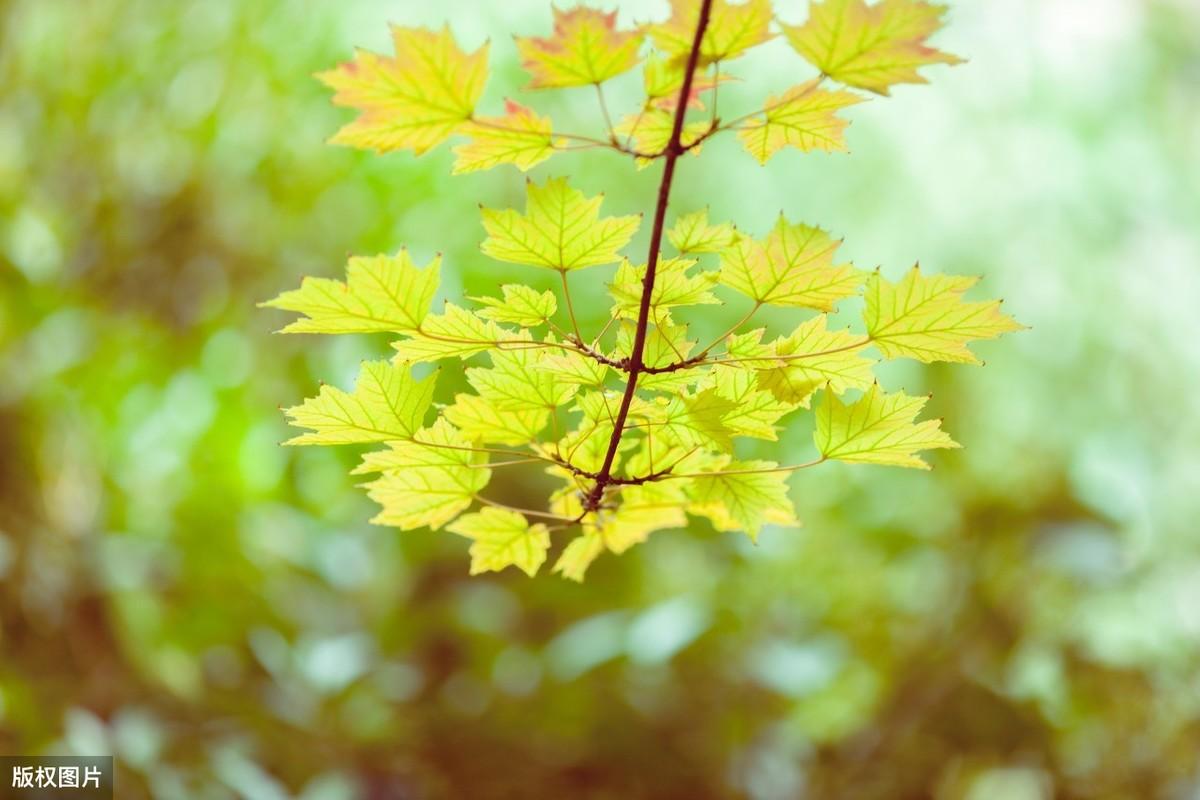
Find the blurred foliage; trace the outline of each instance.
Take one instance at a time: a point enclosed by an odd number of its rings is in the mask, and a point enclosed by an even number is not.
[[[1063,0],[957,4],[943,45],[973,62],[856,113],[850,157],[788,156],[762,171],[716,142],[703,170],[683,168],[679,196],[710,201],[714,217],[750,227],[779,210],[839,232],[857,263],[897,274],[918,257],[936,271],[979,273],[1033,332],[984,349],[986,370],[894,369],[890,387],[931,391],[965,450],[940,456],[931,475],[835,466],[797,478],[795,495],[806,529],[765,533],[758,548],[733,535],[661,534],[626,557],[597,562],[585,587],[513,574],[469,580],[457,537],[371,528],[370,507],[344,475],[354,455],[284,450],[279,404],[312,392],[318,375],[347,383],[364,355],[385,353],[384,341],[325,342],[269,336],[282,317],[253,307],[306,274],[339,275],[346,254],[443,248],[460,282],[448,296],[508,279],[480,266],[475,202],[518,204],[522,183],[512,171],[447,180],[449,156],[368,158],[322,144],[344,119],[310,75],[362,46],[383,48],[387,19],[434,25],[448,17],[468,45],[492,36],[503,71],[488,97],[520,91],[510,31],[545,33],[550,13],[541,0],[412,8],[369,0],[306,4],[269,0],[6,0],[0,13],[0,750],[117,755],[123,798],[780,798],[1188,798],[1200,794],[1200,506],[1200,347],[1200,150],[1200,14],[1189,0]],[[653,192],[653,175],[613,176],[609,159],[578,155],[555,166],[590,191],[607,190],[614,208],[640,210]],[[744,74],[785,86],[796,63],[767,50]],[[663,16],[666,3],[624,4],[629,19]],[[569,93],[556,99],[563,113],[592,111]],[[508,484],[515,505],[534,489]]]

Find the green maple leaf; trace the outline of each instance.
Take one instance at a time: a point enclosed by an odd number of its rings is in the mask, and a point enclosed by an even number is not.
[[[443,416],[468,438],[490,444],[523,445],[534,441],[549,422],[550,413],[547,409],[538,407],[511,410],[499,408],[485,397],[466,393],[457,395],[454,403],[443,410]]]
[[[534,408],[554,409],[566,403],[579,390],[577,385],[560,379],[555,373],[544,368],[542,350],[530,347],[491,351],[492,366],[488,368],[479,367],[466,370],[467,379],[480,395],[502,410],[518,411]]]

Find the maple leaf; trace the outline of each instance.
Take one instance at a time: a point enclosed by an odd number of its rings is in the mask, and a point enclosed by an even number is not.
[[[795,510],[789,498],[785,472],[777,471],[778,464],[767,461],[752,461],[742,462],[725,460],[716,472],[695,476],[689,484],[688,493],[693,502],[689,512],[709,519],[718,530],[742,530],[755,542],[765,524],[796,526]]]
[[[716,304],[720,301],[710,291],[717,284],[718,273],[706,271],[690,274],[698,262],[685,258],[661,259],[656,270],[656,279],[651,298],[651,308],[664,310],[672,307]],[[646,264],[636,266],[624,259],[608,289],[616,302],[612,313],[637,319],[646,271]]]
[[[539,115],[529,108],[508,99],[505,116],[473,119],[463,125],[461,132],[471,137],[470,141],[454,148],[457,159],[453,168],[454,175],[490,169],[501,164],[512,164],[525,173],[551,157],[556,149],[563,146],[563,141],[554,139],[551,119]]]
[[[589,566],[605,549],[604,543],[599,530],[592,528],[585,528],[585,532],[571,541],[564,550],[555,564],[553,571],[572,581],[582,582]]]
[[[331,386],[323,386],[317,396],[284,411],[293,426],[313,431],[288,440],[288,445],[345,444],[409,439],[420,429],[424,418],[431,406],[436,375],[417,381],[408,369],[385,362],[365,362],[353,392],[348,393]]]
[[[843,151],[847,149],[844,134],[848,122],[836,115],[838,110],[864,101],[863,97],[847,91],[829,91],[817,89],[818,80],[788,89],[782,96],[770,96],[761,115],[739,129],[739,137],[747,151],[764,164],[777,152],[787,146],[792,146],[804,152],[819,150],[827,152]]]
[[[963,300],[963,294],[978,282],[977,278],[940,275],[922,276],[918,267],[914,267],[899,283],[893,285],[876,272],[867,281],[865,320],[871,340],[887,358],[909,357],[925,363],[941,361],[976,364],[981,363],[966,345],[971,341],[992,338],[1022,329],[1021,325],[1002,313],[1000,301],[970,302]]]
[[[518,411],[530,408],[554,409],[568,401],[578,390],[579,386],[560,380],[556,374],[545,369],[541,361],[543,355],[538,348],[525,348],[494,351],[490,353],[492,368],[477,367],[466,370],[467,379],[480,395],[502,410]]]
[[[308,277],[303,280],[300,289],[285,292],[260,306],[297,312],[307,316],[288,325],[280,332],[332,334],[411,331],[417,328],[427,313],[438,287],[440,258],[436,258],[424,269],[418,269],[405,249],[395,256],[352,257],[347,264],[347,281]]]
[[[485,297],[472,297],[471,299],[487,307],[477,313],[479,317],[501,323],[509,323],[528,328],[538,327],[551,319],[557,311],[557,301],[554,293],[549,291],[541,292],[520,284],[508,284],[501,287],[503,298]]]
[[[464,358],[493,349],[503,341],[514,339],[494,323],[452,303],[446,303],[442,314],[426,316],[417,330],[409,333],[410,337],[393,343],[396,363],[418,363],[450,358]]]
[[[747,364],[760,367],[758,384],[782,401],[799,404],[807,409],[811,396],[819,389],[826,386],[835,393],[840,394],[850,389],[866,389],[873,384],[872,368],[875,362],[860,355],[871,343],[868,339],[843,331],[831,331],[827,329],[827,317],[822,315],[803,323],[789,336],[775,341],[769,346],[770,353],[781,358],[773,365],[763,368],[769,361]]]
[[[493,403],[478,395],[462,393],[456,396],[454,403],[443,410],[443,417],[462,431],[464,436],[474,441],[506,445],[523,445],[534,441],[549,422],[550,412],[543,408],[528,408],[515,411],[497,408]]]
[[[681,480],[622,487],[620,501],[616,511],[598,518],[601,537],[607,550],[616,554],[622,554],[632,547],[645,541],[653,532],[684,527],[687,521],[684,511],[688,501]]]
[[[470,573],[474,575],[490,571],[500,571],[510,566],[516,566],[532,578],[545,561],[550,544],[550,535],[545,525],[539,524],[532,525],[519,513],[487,506],[479,512],[461,516],[448,526],[447,530],[473,540],[470,548],[471,564]]]
[[[742,55],[746,50],[770,40],[773,36],[769,29],[773,14],[770,0],[751,0],[737,5],[724,0],[713,0],[709,24],[701,44],[699,61],[702,66],[717,61],[727,61]],[[649,32],[657,48],[677,63],[686,62],[691,50],[701,9],[701,0],[671,0],[672,16],[668,21],[650,27]]]
[[[823,73],[842,83],[886,95],[893,85],[903,83],[925,83],[926,79],[917,71],[922,67],[935,64],[955,65],[963,62],[960,58],[928,46],[925,41],[941,27],[946,7],[917,0],[884,0],[869,6],[864,0],[826,0],[812,3],[808,21],[802,26],[781,26],[791,45]]]
[[[547,38],[531,37],[516,37],[516,44],[522,59],[522,67],[534,77],[528,88],[535,89],[571,87],[602,83],[637,66],[643,34],[640,30],[619,31],[616,24],[617,13],[580,6],[566,11],[553,7],[554,21],[553,35]]]
[[[614,263],[620,259],[619,251],[628,243],[640,225],[641,215],[600,218],[603,196],[588,198],[581,192],[570,187],[565,179],[550,179],[542,186],[527,181],[527,211],[522,215],[511,209],[501,210],[482,209],[483,223],[489,237],[482,245],[482,252],[500,261],[567,271]]]
[[[940,427],[940,419],[913,423],[916,417],[924,407],[928,398],[908,396],[902,392],[886,395],[874,384],[856,403],[844,404],[831,392],[826,392],[816,411],[816,428],[814,440],[823,458],[855,463],[868,463],[925,469],[930,466],[915,454],[923,450],[960,447]]]
[[[458,46],[447,26],[440,31],[392,26],[395,57],[391,58],[360,50],[355,59],[316,77],[335,91],[333,101],[336,105],[354,108],[362,112],[357,119],[344,127],[333,137],[332,142],[384,153],[407,148],[419,155],[441,143],[460,129],[473,113],[487,80],[488,44],[467,55]]]
[[[778,422],[784,416],[799,407],[799,402],[781,399],[761,385],[759,377],[754,372],[743,370],[722,370],[713,374],[712,385],[717,396],[731,402],[731,407],[720,419],[722,426],[737,435],[774,441],[778,439]]]
[[[403,530],[412,530],[426,526],[435,530],[454,519],[473,504],[477,494],[490,482],[491,470],[486,467],[487,455],[472,449],[469,442],[445,420],[439,419],[432,427],[417,434],[413,442],[389,442],[390,450],[367,455],[356,473],[382,472],[382,476],[366,485],[369,497],[383,507],[372,523],[395,526]]]
[[[744,235],[722,254],[720,282],[762,304],[802,307],[831,312],[839,300],[856,295],[866,275],[848,264],[834,265],[833,257],[841,242],[833,239],[822,229],[805,225],[792,225],[781,215],[774,230],[762,244]]]
[[[679,218],[667,233],[669,241],[682,255],[700,253],[718,253],[733,245],[737,238],[737,232],[733,225],[725,223],[710,226],[707,209],[702,209]]]
[[[715,388],[707,388],[692,396],[677,395],[669,401],[662,419],[657,428],[667,441],[685,448],[712,447],[724,452],[732,451],[733,446],[732,436],[734,432],[726,420],[736,409],[734,401],[722,395]]]

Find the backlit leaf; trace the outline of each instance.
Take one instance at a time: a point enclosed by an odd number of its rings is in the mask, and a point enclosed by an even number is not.
[[[591,563],[606,549],[599,530],[592,527],[585,527],[584,533],[572,540],[564,550],[554,566],[553,571],[560,574],[565,578],[578,582],[582,582]]]
[[[765,524],[797,525],[794,508],[788,496],[787,473],[771,471],[779,465],[766,461],[729,461],[713,473],[696,477],[689,484],[689,495],[695,504],[689,507],[689,512],[707,517],[720,530],[742,530],[755,542]]]
[[[703,209],[680,217],[667,233],[669,241],[682,254],[707,253],[718,253],[729,247],[736,241],[737,235],[734,226],[728,223],[709,225],[708,210]]]
[[[466,393],[457,395],[454,403],[443,410],[443,416],[461,431],[464,436],[471,440],[490,444],[513,445],[527,444],[534,441],[548,423],[550,414],[548,410],[535,407],[515,411],[500,409],[483,397]]]
[[[387,57],[360,50],[355,60],[318,75],[318,79],[336,91],[333,101],[336,105],[354,108],[362,113],[356,120],[342,128],[333,138],[332,142],[384,153],[409,148],[418,156],[456,133],[472,115],[486,83],[488,48],[486,44],[471,54],[463,53],[446,27],[439,31],[392,26],[395,57]]]
[[[940,275],[922,276],[915,266],[899,283],[892,284],[877,273],[872,274],[867,282],[865,319],[871,340],[887,358],[909,357],[925,363],[941,361],[976,364],[980,362],[966,345],[971,341],[991,338],[1022,329],[1021,325],[1002,313],[1000,301],[967,302],[962,295],[977,282],[977,278]]]
[[[531,328],[545,324],[557,311],[557,301],[554,293],[549,291],[539,292],[527,286],[516,284],[508,284],[501,287],[504,298],[484,297],[470,298],[486,307],[476,313],[479,317],[501,323],[515,324],[522,327]]]
[[[887,396],[874,384],[857,403],[844,404],[831,392],[825,393],[816,411],[816,430],[813,438],[822,457],[846,462],[880,464],[925,469],[930,467],[915,454],[923,450],[960,447],[940,427],[940,420],[913,422],[927,402],[927,398],[906,396],[902,391]]]
[[[647,100],[647,107],[659,108],[668,111],[673,111],[677,108],[686,70],[685,65],[672,60],[665,60],[655,55],[646,60],[644,68],[644,83]],[[689,109],[703,110],[705,106],[701,96],[705,93],[712,90],[720,84],[734,79],[727,75],[714,75],[697,71],[694,75],[688,102]]]
[[[782,95],[769,97],[761,116],[757,116],[740,128],[739,137],[748,152],[764,165],[776,152],[787,146],[795,147],[803,152],[818,150],[828,152],[843,151],[847,149],[844,135],[848,122],[836,115],[840,109],[862,102],[864,98],[847,91],[829,91],[818,89],[816,80],[794,87]]]
[[[644,155],[636,160],[640,170],[654,164],[653,156],[658,156],[666,151],[673,133],[674,113],[661,109],[655,108],[624,117],[615,127],[615,131],[619,136],[631,138],[637,152]],[[685,147],[691,147],[690,153],[697,156],[702,148],[692,146],[710,131],[711,124],[703,119],[686,123],[681,135],[681,144]]]
[[[554,372],[547,370],[541,360],[543,353],[541,348],[526,347],[515,349],[493,350],[490,355],[492,368],[477,367],[466,370],[467,379],[480,395],[502,410],[519,411],[531,408],[555,409],[568,401],[579,390],[577,385],[560,380]],[[523,338],[528,339],[528,334],[523,334]]]
[[[348,393],[331,386],[323,386],[318,396],[285,411],[291,425],[312,431],[291,439],[287,444],[294,445],[324,444],[329,445],[410,439],[422,426],[423,420],[431,405],[436,376],[417,381],[407,367],[394,365],[388,362],[365,362],[362,367],[354,392]]]
[[[857,294],[866,276],[848,264],[833,264],[834,255],[841,243],[819,228],[800,224],[792,225],[781,215],[774,230],[762,244],[744,235],[722,254],[720,282],[763,304],[803,307],[830,312],[840,300]]]
[[[330,334],[410,331],[418,327],[428,311],[438,287],[440,258],[436,258],[423,269],[418,269],[405,249],[395,256],[351,257],[347,267],[347,281],[308,277],[303,280],[300,289],[286,292],[261,305],[300,313],[307,316],[285,326],[283,333],[321,333]]]
[[[453,168],[453,175],[490,169],[501,164],[512,164],[522,171],[528,171],[552,156],[561,143],[553,137],[551,119],[536,114],[533,110],[509,100],[506,104],[506,115],[502,117],[478,118],[464,124],[461,131],[470,137],[470,141],[454,148],[457,159]]]
[[[479,512],[461,516],[448,526],[447,530],[473,540],[470,549],[472,575],[490,571],[499,571],[514,565],[531,577],[535,575],[545,560],[550,543],[550,535],[545,525],[539,524],[531,525],[521,514],[488,506]]]
[[[356,474],[382,472],[381,477],[366,485],[370,497],[382,506],[382,510],[372,521],[377,524],[394,526],[406,531],[427,526],[436,529],[453,519],[473,504],[476,493],[485,488],[492,473],[486,466],[487,455],[471,449],[470,442],[444,420],[438,419],[431,428],[418,432],[410,442],[390,442],[388,450],[367,454]]]
[[[428,316],[422,321],[419,329],[409,333],[410,337],[393,343],[396,363],[415,363],[435,361],[447,358],[465,358],[495,348],[502,342],[514,341],[514,337],[492,322],[454,304],[447,303],[442,314]]]
[[[838,395],[850,389],[868,389],[874,382],[872,370],[875,362],[860,355],[871,343],[865,337],[845,331],[829,331],[826,316],[818,316],[799,326],[790,336],[776,340],[771,346],[772,352],[781,358],[773,365],[767,368],[761,362],[750,362],[749,366],[758,366],[759,385],[782,401],[800,404],[807,409],[811,396],[825,386]]]
[[[802,26],[783,25],[783,29],[791,45],[822,72],[840,82],[886,95],[892,85],[903,83],[926,83],[925,78],[917,71],[922,67],[939,63],[951,65],[962,63],[961,59],[928,46],[925,41],[941,27],[946,7],[917,0],[883,0],[869,6],[864,0],[825,0],[812,3],[808,21]]]
[[[522,67],[532,75],[531,89],[560,88],[602,83],[633,68],[638,62],[643,35],[640,30],[621,31],[616,28],[617,12],[605,12],[582,5],[568,10],[553,7],[554,31],[551,37],[517,37],[516,42],[522,61]]]
[[[511,209],[503,210],[482,209],[483,223],[489,237],[482,245],[483,253],[501,261],[566,271],[618,262],[619,252],[630,240],[640,225],[641,215],[600,218],[603,196],[588,198],[581,192],[570,187],[565,179],[550,179],[543,186],[528,182],[526,213],[522,215]]]

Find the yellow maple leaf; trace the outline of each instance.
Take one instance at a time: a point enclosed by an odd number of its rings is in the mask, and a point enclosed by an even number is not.
[[[939,63],[951,65],[962,63],[962,59],[928,46],[925,41],[941,27],[945,7],[918,0],[885,0],[869,6],[864,0],[825,0],[812,3],[809,20],[800,26],[782,25],[784,32],[793,47],[825,74],[842,83],[887,95],[891,86],[901,83],[925,83],[926,79],[918,72],[918,68]]]
[[[407,148],[419,155],[441,143],[461,128],[470,118],[486,84],[488,48],[486,44],[469,55],[460,50],[447,26],[440,31],[392,26],[395,57],[386,57],[361,49],[353,60],[316,76],[334,91],[333,104],[357,109],[362,113],[356,120],[345,126],[333,137],[332,142],[384,153]]]
[[[452,171],[454,175],[489,169],[501,164],[512,164],[522,171],[528,171],[551,157],[562,142],[554,138],[551,120],[516,102],[507,100],[505,116],[472,119],[462,126],[461,133],[468,135],[471,141],[453,148],[457,158]]]
[[[306,315],[281,329],[283,333],[319,333],[328,334],[412,331],[419,327],[429,308],[438,286],[440,258],[436,258],[424,268],[417,268],[406,249],[395,256],[353,257],[348,261],[346,282],[332,279],[308,277],[303,280],[300,289],[288,291],[261,305],[300,313]]]
[[[864,274],[849,264],[833,264],[834,254],[841,244],[822,229],[806,225],[792,225],[781,215],[775,228],[762,244],[744,235],[722,254],[720,282],[763,304],[802,307],[831,312],[839,300],[855,295],[863,282]]]
[[[978,282],[977,278],[945,275],[923,276],[916,265],[898,284],[890,283],[877,272],[872,274],[867,283],[865,319],[869,335],[878,349],[888,358],[911,358],[928,364],[939,361],[978,364],[980,360],[966,347],[970,341],[995,338],[1005,333],[1021,330],[1023,326],[1001,312],[1001,301],[969,302],[963,299],[964,293]]]
[[[517,37],[516,42],[522,61],[522,67],[532,75],[530,89],[562,88],[601,83],[633,68],[638,63],[643,34],[640,30],[620,31],[616,25],[617,13],[580,6],[569,10],[554,9],[554,31],[551,37]]]
[[[500,210],[482,209],[482,218],[489,237],[481,246],[484,253],[501,261],[566,271],[614,263],[620,259],[619,251],[628,243],[640,225],[641,215],[600,218],[603,195],[588,198],[581,192],[570,187],[565,179],[552,179],[541,185],[527,182],[527,204],[524,216],[512,209]]]
[[[804,152],[819,150],[827,152],[847,150],[844,133],[849,122],[836,115],[840,109],[862,102],[864,98],[847,91],[829,91],[816,88],[819,81],[815,80],[790,89],[781,96],[770,96],[761,116],[755,118],[739,129],[739,137],[748,152],[764,164],[777,152],[786,146],[793,146]]]
[[[940,428],[941,420],[914,421],[927,402],[926,397],[911,397],[902,392],[885,394],[874,384],[856,403],[844,404],[831,392],[825,392],[821,403],[816,410],[816,427],[814,440],[823,458],[853,463],[866,463],[926,469],[931,467],[915,454],[923,450],[961,447]]]
[[[542,524],[531,525],[521,514],[488,506],[479,512],[460,517],[448,526],[447,530],[472,540],[470,574],[475,575],[490,571],[500,571],[509,566],[516,566],[532,578],[545,561],[550,544],[549,530]]]

